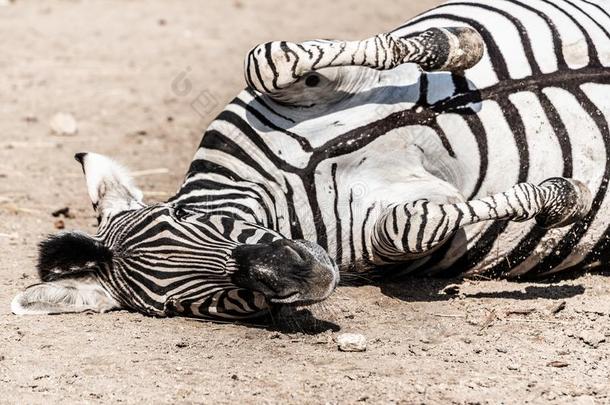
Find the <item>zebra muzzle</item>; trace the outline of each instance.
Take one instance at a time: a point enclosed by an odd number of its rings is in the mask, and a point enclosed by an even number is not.
[[[316,244],[308,241],[281,239],[267,244],[241,245],[234,249],[233,256],[238,266],[237,270],[232,276],[232,280],[237,286],[257,291],[265,295],[268,301],[273,304],[305,305],[321,301],[327,298],[334,290],[339,281],[339,274],[337,266],[323,249]]]

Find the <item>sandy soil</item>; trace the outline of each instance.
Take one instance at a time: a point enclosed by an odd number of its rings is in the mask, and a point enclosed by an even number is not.
[[[36,244],[44,235],[57,231],[53,211],[68,206],[75,217],[63,219],[66,228],[94,232],[95,222],[74,153],[87,150],[110,154],[134,168],[149,201],[165,199],[177,188],[205,126],[243,86],[242,57],[256,43],[272,39],[300,40],[315,37],[360,38],[391,28],[436,1],[373,1],[312,1],[304,2],[219,0],[170,2],[102,1],[0,1],[0,285],[0,403],[143,403],[267,402],[272,403],[610,403],[610,278],[592,275],[556,284],[519,284],[495,281],[461,282],[459,294],[452,296],[440,293],[451,280],[413,280],[380,286],[342,287],[327,303],[311,308],[312,312],[281,317],[273,327],[214,324],[183,319],[154,319],[122,311],[101,315],[18,317],[9,314],[9,302],[16,292],[35,281]],[[49,120],[57,112],[72,113],[79,123],[78,135],[61,137],[50,134]],[[360,332],[368,338],[367,352],[341,353],[334,342],[338,332]],[[191,87],[174,85],[183,74]]]

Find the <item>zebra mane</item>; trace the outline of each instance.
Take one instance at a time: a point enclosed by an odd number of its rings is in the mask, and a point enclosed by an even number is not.
[[[101,265],[106,263],[110,263],[112,259],[112,253],[110,249],[91,237],[81,232],[66,232],[60,234],[51,236],[39,244],[39,259],[37,268],[39,276],[42,281],[51,281],[66,277],[74,276],[92,272]]]

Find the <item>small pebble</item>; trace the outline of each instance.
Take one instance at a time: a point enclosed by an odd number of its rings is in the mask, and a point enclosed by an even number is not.
[[[345,333],[337,336],[337,341],[338,347],[340,351],[349,352],[361,352],[366,350],[366,339],[364,335],[352,333]]]
[[[605,335],[598,331],[590,330],[586,330],[579,333],[579,338],[585,343],[594,348],[598,347],[600,343],[605,342],[606,338]]]
[[[76,217],[72,214],[69,207],[63,207],[52,212],[51,215],[54,217],[61,217],[68,218],[72,219]]]
[[[76,134],[78,130],[76,121],[74,117],[70,114],[66,113],[56,113],[52,118],[50,122],[50,127],[53,132],[58,135],[72,135]]]
[[[561,301],[550,308],[550,313],[554,315],[555,315],[565,309],[566,305],[566,301]]]

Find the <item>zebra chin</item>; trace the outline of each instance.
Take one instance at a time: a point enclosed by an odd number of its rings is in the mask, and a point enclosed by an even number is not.
[[[232,275],[232,280],[237,286],[262,293],[271,305],[282,305],[305,306],[324,300],[330,296],[339,282],[339,271],[337,266],[324,249],[315,243],[303,240],[281,239],[265,244],[240,245],[234,249],[233,255],[237,268]]]

